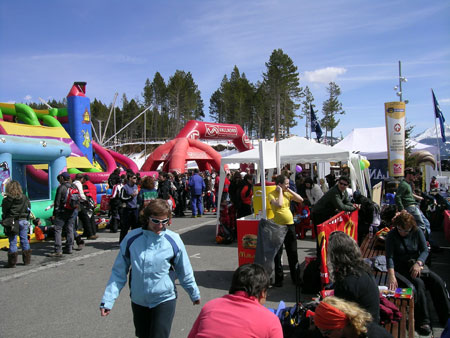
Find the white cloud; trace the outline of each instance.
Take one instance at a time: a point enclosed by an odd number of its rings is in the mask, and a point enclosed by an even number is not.
[[[25,101],[31,101],[32,100],[32,96],[30,95],[26,95],[24,98]]]
[[[338,76],[343,74],[346,73],[347,69],[338,67],[328,67],[324,68],[312,71],[305,71],[305,77],[306,81],[313,83],[319,83],[328,84],[328,83],[336,80]]]
[[[450,105],[450,98],[446,98],[438,100],[440,104],[446,105]]]

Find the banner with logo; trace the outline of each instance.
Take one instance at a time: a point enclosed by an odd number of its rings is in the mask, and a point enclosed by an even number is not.
[[[335,231],[342,231],[351,237],[356,241],[358,241],[358,210],[348,213],[343,211],[321,224],[317,226],[317,230],[318,234],[317,239],[319,244],[319,248],[321,253],[321,262],[320,271],[322,286],[324,286],[330,282],[328,270],[327,265],[327,252],[329,235]]]
[[[248,216],[249,219],[243,218],[237,220],[237,233],[238,255],[238,262],[239,266],[244,264],[253,263],[254,261],[256,250],[259,219],[252,219],[253,216]]]
[[[389,175],[392,177],[397,177],[404,176],[405,156],[405,102],[387,102],[385,105],[386,133],[387,141],[388,165]]]

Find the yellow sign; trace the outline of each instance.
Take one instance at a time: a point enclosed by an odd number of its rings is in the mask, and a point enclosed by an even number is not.
[[[404,176],[405,154],[405,102],[387,102],[385,105],[385,112],[386,128],[387,146],[388,160],[389,176],[396,177]]]

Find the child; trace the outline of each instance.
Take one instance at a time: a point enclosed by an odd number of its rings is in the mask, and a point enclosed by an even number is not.
[[[298,239],[302,239],[306,236],[304,236],[304,232],[301,231],[304,226],[310,226],[311,224],[310,210],[308,205],[306,204],[308,203],[299,203],[297,204],[296,215],[294,216],[298,217],[298,221],[295,222],[296,228],[295,228],[297,237]]]

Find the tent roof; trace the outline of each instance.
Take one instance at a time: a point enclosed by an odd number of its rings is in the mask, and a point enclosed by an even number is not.
[[[362,128],[356,128],[340,142],[335,145],[334,147],[347,150],[353,152],[359,151],[361,155],[366,156],[368,160],[383,159],[387,159],[387,149],[386,128],[384,127]],[[435,155],[437,154],[437,147],[420,143],[410,140],[411,143],[414,147],[412,151],[426,150]]]
[[[292,137],[290,138],[281,140],[279,143],[280,153],[280,159],[282,163],[308,163],[321,162],[348,161],[351,156],[351,151],[340,149],[317,143],[314,141],[301,137]],[[222,157],[221,164],[233,163],[241,163],[258,162],[260,157],[258,148],[256,148],[251,150],[231,155],[227,157]],[[266,143],[274,143],[273,141],[269,141]],[[270,156],[267,152],[264,156]],[[275,152],[271,155],[275,157]],[[266,169],[271,167],[264,166]]]

